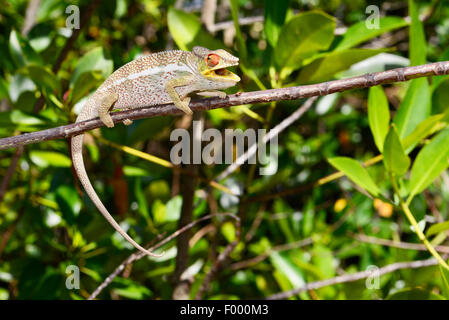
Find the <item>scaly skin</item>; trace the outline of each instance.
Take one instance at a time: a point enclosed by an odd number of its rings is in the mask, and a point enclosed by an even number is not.
[[[234,86],[241,78],[223,68],[238,65],[238,59],[225,51],[220,49],[213,51],[200,47],[196,47],[190,52],[177,50],[161,52],[145,56],[130,62],[118,69],[108,77],[102,85],[90,96],[76,120],[78,122],[92,119],[98,116],[106,126],[113,128],[114,124],[109,113],[112,109],[126,109],[172,103],[187,114],[193,113],[189,107],[190,99],[187,95],[193,92],[203,95],[211,96],[226,97],[225,93],[218,90]],[[82,154],[83,135],[72,137],[71,145],[72,161],[78,177],[86,192],[98,209],[112,226],[128,241],[139,250],[149,255],[159,256],[145,249],[134,241],[117,223],[105,207],[96,193],[89,179],[85,169]],[[122,122],[126,125],[132,124],[131,120],[127,119]]]

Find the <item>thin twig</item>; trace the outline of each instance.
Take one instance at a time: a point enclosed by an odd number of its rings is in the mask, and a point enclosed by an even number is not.
[[[317,97],[312,97],[307,100],[304,104],[275,127],[268,132],[263,138],[262,144],[266,144],[272,139],[280,134],[284,130],[294,122],[300,118],[313,104],[316,101]],[[220,181],[228,176],[232,173],[250,158],[257,152],[258,145],[259,144],[255,143],[248,148],[245,153],[241,155],[238,159],[226,168],[222,173],[217,176],[216,181]]]
[[[182,228],[192,222],[193,218],[194,197],[198,179],[184,175],[181,178],[181,187],[182,199],[181,215],[178,221],[178,228]],[[190,233],[188,230],[178,237],[177,242],[177,253],[175,261],[175,268],[171,280],[175,288],[174,293],[179,291],[175,289],[179,285],[183,286],[181,276],[187,268],[189,264],[189,247]],[[201,137],[199,132],[195,132],[193,125],[191,123],[190,132],[191,141],[192,145],[196,143],[201,143]],[[188,164],[183,168],[191,172],[195,175],[198,175],[198,164]],[[194,120],[204,123],[202,113],[196,113],[192,116]],[[176,297],[176,299],[185,299],[189,297]]]
[[[362,234],[355,234],[351,236],[357,240],[363,242],[374,244],[398,248],[403,249],[416,250],[423,251],[427,251],[427,248],[423,244],[413,243],[401,242],[384,239],[370,236]],[[434,249],[442,253],[449,253],[449,246],[443,246],[439,245],[434,247]]]
[[[352,282],[374,276],[378,277],[402,269],[413,269],[437,265],[438,261],[431,257],[430,259],[395,263],[385,266],[374,271],[372,270],[361,271],[353,274],[347,274],[324,280],[308,283],[303,286],[288,291],[282,292],[272,295],[267,298],[269,300],[275,300],[286,299],[305,291],[316,290],[324,287],[343,283]]]
[[[200,99],[194,101],[189,105],[193,111],[208,110],[245,104],[264,103],[273,101],[292,100],[326,95],[358,88],[365,88],[388,83],[405,81],[421,77],[445,75],[449,73],[449,61],[443,61],[424,65],[399,68],[381,72],[364,74],[360,76],[310,85],[283,88],[241,93],[230,95],[223,99],[218,98]],[[0,149],[14,148],[23,145],[56,139],[68,138],[86,131],[101,127],[105,125],[96,117],[95,119],[26,134],[0,139]],[[126,119],[131,120],[173,114],[181,114],[182,112],[172,104],[164,104],[166,105],[151,106],[113,113],[112,118],[115,123],[122,122]]]
[[[200,300],[205,292],[209,287],[210,282],[233,250],[237,245],[239,241],[240,237],[240,230],[241,226],[239,217],[235,217],[236,219],[236,223],[235,227],[236,233],[234,241],[228,244],[224,250],[220,253],[217,259],[214,263],[211,269],[204,279],[204,280],[195,297],[196,300]]]
[[[311,238],[306,238],[302,240],[294,242],[281,245],[275,246],[268,250],[268,252],[262,254],[254,257],[247,260],[237,262],[229,266],[231,270],[236,270],[246,268],[254,265],[264,260],[269,257],[271,253],[285,251],[300,248],[309,245],[313,243],[313,239]]]
[[[2,202],[4,196],[8,188],[10,182],[14,173],[19,159],[23,152],[24,147],[23,146],[19,146],[12,156],[10,164],[5,175],[2,180],[1,184],[0,185],[0,202]]]
[[[139,251],[132,254],[119,265],[94,291],[89,297],[88,300],[95,299],[114,279],[128,265],[139,259],[147,255],[144,253]],[[196,220],[176,231],[169,236],[152,247],[148,248],[148,250],[153,251],[159,248],[172,240],[184,232],[190,229],[200,222],[210,219],[216,216],[227,216],[232,218],[238,220],[238,217],[230,213],[222,213],[216,214],[207,215]]]

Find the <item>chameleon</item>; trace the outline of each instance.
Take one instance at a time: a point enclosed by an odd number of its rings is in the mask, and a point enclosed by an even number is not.
[[[225,98],[227,93],[220,91],[233,86],[240,81],[240,77],[225,68],[238,65],[239,59],[223,49],[213,50],[197,46],[190,51],[172,50],[159,52],[143,56],[124,65],[112,73],[87,100],[77,117],[75,122],[81,122],[98,117],[109,129],[115,126],[110,114],[111,110],[124,110],[172,103],[186,114],[192,114],[189,104],[191,99],[188,95],[194,92],[203,96]],[[77,175],[87,194],[97,208],[116,231],[136,248],[148,255],[155,256],[161,256],[147,250],[133,240],[120,226],[113,218],[100,199],[90,181],[84,165],[82,152],[83,140],[83,134],[72,137],[71,142],[71,154],[73,166]],[[129,119],[125,119],[122,124],[129,125],[133,122]]]

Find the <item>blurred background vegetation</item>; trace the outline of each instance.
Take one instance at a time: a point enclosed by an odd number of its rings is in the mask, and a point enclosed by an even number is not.
[[[225,49],[240,57],[241,63],[237,71],[243,81],[226,92],[231,93],[314,83],[371,72],[449,59],[449,5],[447,1],[257,0],[205,1],[216,5],[205,9],[203,0],[187,1],[152,0],[72,1],[46,0],[34,1],[0,0],[0,138],[72,123],[87,97],[115,69],[144,54],[173,49],[189,50],[195,45]],[[212,213],[233,212],[242,219],[240,233],[234,220],[218,216],[200,223],[191,229],[188,251],[181,262],[176,260],[178,243],[174,240],[163,247],[166,253],[161,259],[144,258],[128,266],[98,297],[104,299],[165,299],[196,297],[218,257],[234,240],[238,242],[207,285],[201,297],[205,299],[258,299],[308,283],[366,269],[370,264],[380,267],[397,262],[427,259],[431,255],[425,250],[413,250],[394,247],[394,243],[420,243],[404,215],[389,202],[369,197],[346,178],[324,181],[317,187],[312,184],[335,171],[326,159],[344,155],[364,162],[379,154],[367,115],[368,89],[357,89],[320,98],[314,107],[279,136],[278,158],[269,160],[279,168],[275,175],[258,176],[259,165],[244,165],[219,183],[242,195],[241,199],[210,187],[207,182],[222,172],[227,165],[200,165],[186,168],[201,177],[196,182],[192,208],[193,220]],[[110,227],[85,194],[76,186],[71,167],[67,140],[55,140],[0,152],[0,299],[85,299],[134,249]],[[129,127],[118,125],[113,129],[96,130],[85,137],[85,164],[93,185],[107,208],[137,242],[147,244],[160,235],[168,235],[178,230],[186,179],[178,171],[135,156],[125,146],[168,160],[171,146],[170,133],[174,128],[188,128],[192,118],[166,116],[136,121]],[[438,266],[402,270],[381,276],[379,289],[368,289],[364,280],[299,293],[293,299],[331,299],[444,298],[445,285]],[[272,128],[301,106],[303,100],[235,107],[204,112],[205,128],[225,129]],[[423,229],[448,219],[449,175],[445,172],[415,197],[410,207]],[[423,81],[412,100],[420,102],[423,94],[431,100],[431,115],[444,112],[448,102],[449,77],[443,76]],[[410,82],[383,86],[392,116],[404,101]],[[66,269],[70,264],[80,267],[80,290],[66,289]],[[389,189],[391,184],[381,164],[369,167],[369,173],[380,188]],[[368,5],[377,5],[382,18],[379,29],[366,29]],[[66,29],[66,20],[74,11],[65,11],[71,4],[80,7],[81,30]],[[448,244],[446,226],[439,229],[439,237],[433,244]],[[411,25],[410,5],[414,5],[421,21]]]

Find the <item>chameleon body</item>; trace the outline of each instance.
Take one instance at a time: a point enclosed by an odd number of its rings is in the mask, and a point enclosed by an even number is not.
[[[193,92],[201,95],[210,96],[226,97],[225,93],[217,90],[224,89],[234,86],[241,78],[224,68],[237,65],[240,60],[222,49],[212,51],[202,47],[194,47],[192,52],[177,50],[160,52],[144,56],[132,61],[113,72],[94,93],[90,96],[77,117],[76,122],[88,120],[99,117],[106,126],[113,127],[113,122],[109,112],[116,109],[124,110],[133,108],[172,103],[187,114],[193,113],[189,107],[190,99],[187,95]],[[72,162],[78,177],[86,192],[98,209],[112,226],[128,241],[135,247],[149,255],[155,255],[136,243],[119,225],[110,214],[96,193],[89,179],[85,169],[82,154],[83,135],[72,136],[71,147]],[[122,122],[126,125],[131,124],[131,120],[127,119]]]

